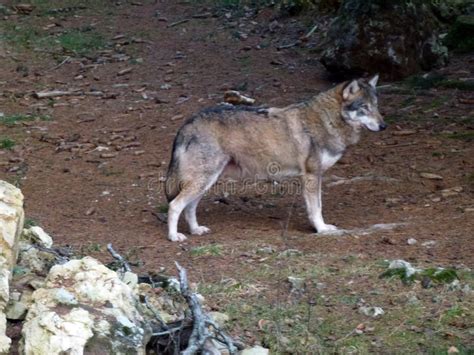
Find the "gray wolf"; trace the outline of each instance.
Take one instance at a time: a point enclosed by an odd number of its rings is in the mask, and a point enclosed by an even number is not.
[[[304,102],[281,108],[262,109],[242,106],[223,106],[205,110],[192,117],[179,130],[175,138],[165,186],[166,195],[169,202],[168,219],[168,238],[172,241],[184,241],[187,237],[177,231],[178,220],[183,210],[191,234],[201,235],[210,231],[207,227],[199,225],[196,218],[196,210],[199,202],[206,191],[223,175],[235,177],[250,177],[258,179],[277,178],[269,173],[267,166],[278,166],[278,178],[293,177],[300,177],[303,185],[304,197],[310,222],[317,232],[325,232],[337,229],[335,226],[325,223],[322,215],[321,184],[323,173],[340,159],[347,147],[358,142],[363,128],[373,131],[381,131],[387,127],[378,109],[376,90],[378,75],[368,80],[360,79],[343,83]]]

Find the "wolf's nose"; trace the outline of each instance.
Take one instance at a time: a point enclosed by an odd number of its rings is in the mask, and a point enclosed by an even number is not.
[[[381,130],[381,131],[386,129],[388,127],[387,124],[383,123],[379,125],[379,130]]]

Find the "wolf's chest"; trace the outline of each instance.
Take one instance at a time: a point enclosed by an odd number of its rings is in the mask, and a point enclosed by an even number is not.
[[[332,154],[326,150],[324,150],[320,153],[320,157],[321,167],[323,171],[324,171],[330,168],[331,167],[341,158],[342,154]]]

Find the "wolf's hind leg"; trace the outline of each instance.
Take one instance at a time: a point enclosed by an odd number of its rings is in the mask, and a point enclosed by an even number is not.
[[[185,235],[177,231],[178,224],[179,218],[184,208],[196,198],[196,194],[192,194],[192,190],[187,189],[183,189],[175,199],[169,204],[168,215],[168,239],[172,241],[179,242],[183,241],[187,239]]]
[[[202,197],[202,195],[201,195],[193,201],[186,207],[185,212],[185,218],[189,226],[189,231],[190,229],[191,234],[200,235],[205,234],[210,232],[210,229],[204,226],[200,226],[197,221],[196,212],[197,207]]]
[[[206,227],[197,225],[196,212],[197,205],[204,194],[218,179],[230,159],[224,156],[220,156],[213,160],[209,160],[209,164],[205,166],[207,171],[213,171],[212,175],[204,171],[194,170],[189,176],[186,183],[182,184],[183,188],[176,198],[170,203],[168,213],[168,238],[172,241],[183,241],[187,238],[184,234],[178,233],[177,228],[179,217],[183,210],[185,210],[185,217],[189,225],[191,233],[200,235],[211,231]]]

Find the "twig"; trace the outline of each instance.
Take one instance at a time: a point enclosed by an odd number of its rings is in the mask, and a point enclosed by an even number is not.
[[[296,40],[296,42],[284,45],[278,46],[277,49],[278,50],[286,49],[294,47],[300,44],[302,42],[298,40],[297,42]]]
[[[190,19],[183,19],[172,23],[167,26],[167,28],[169,28],[177,26],[181,24],[186,23],[190,21]]]
[[[131,269],[127,261],[119,254],[114,250],[111,243],[108,243],[107,245],[107,249],[114,259],[116,259],[121,265],[126,272],[131,272]]]
[[[307,34],[302,37],[303,39],[307,39],[315,32],[318,27],[317,23],[316,25],[313,26]]]
[[[54,67],[48,70],[48,71],[52,71],[57,69],[59,68],[68,62],[71,58],[70,56],[67,56],[63,61]]]

